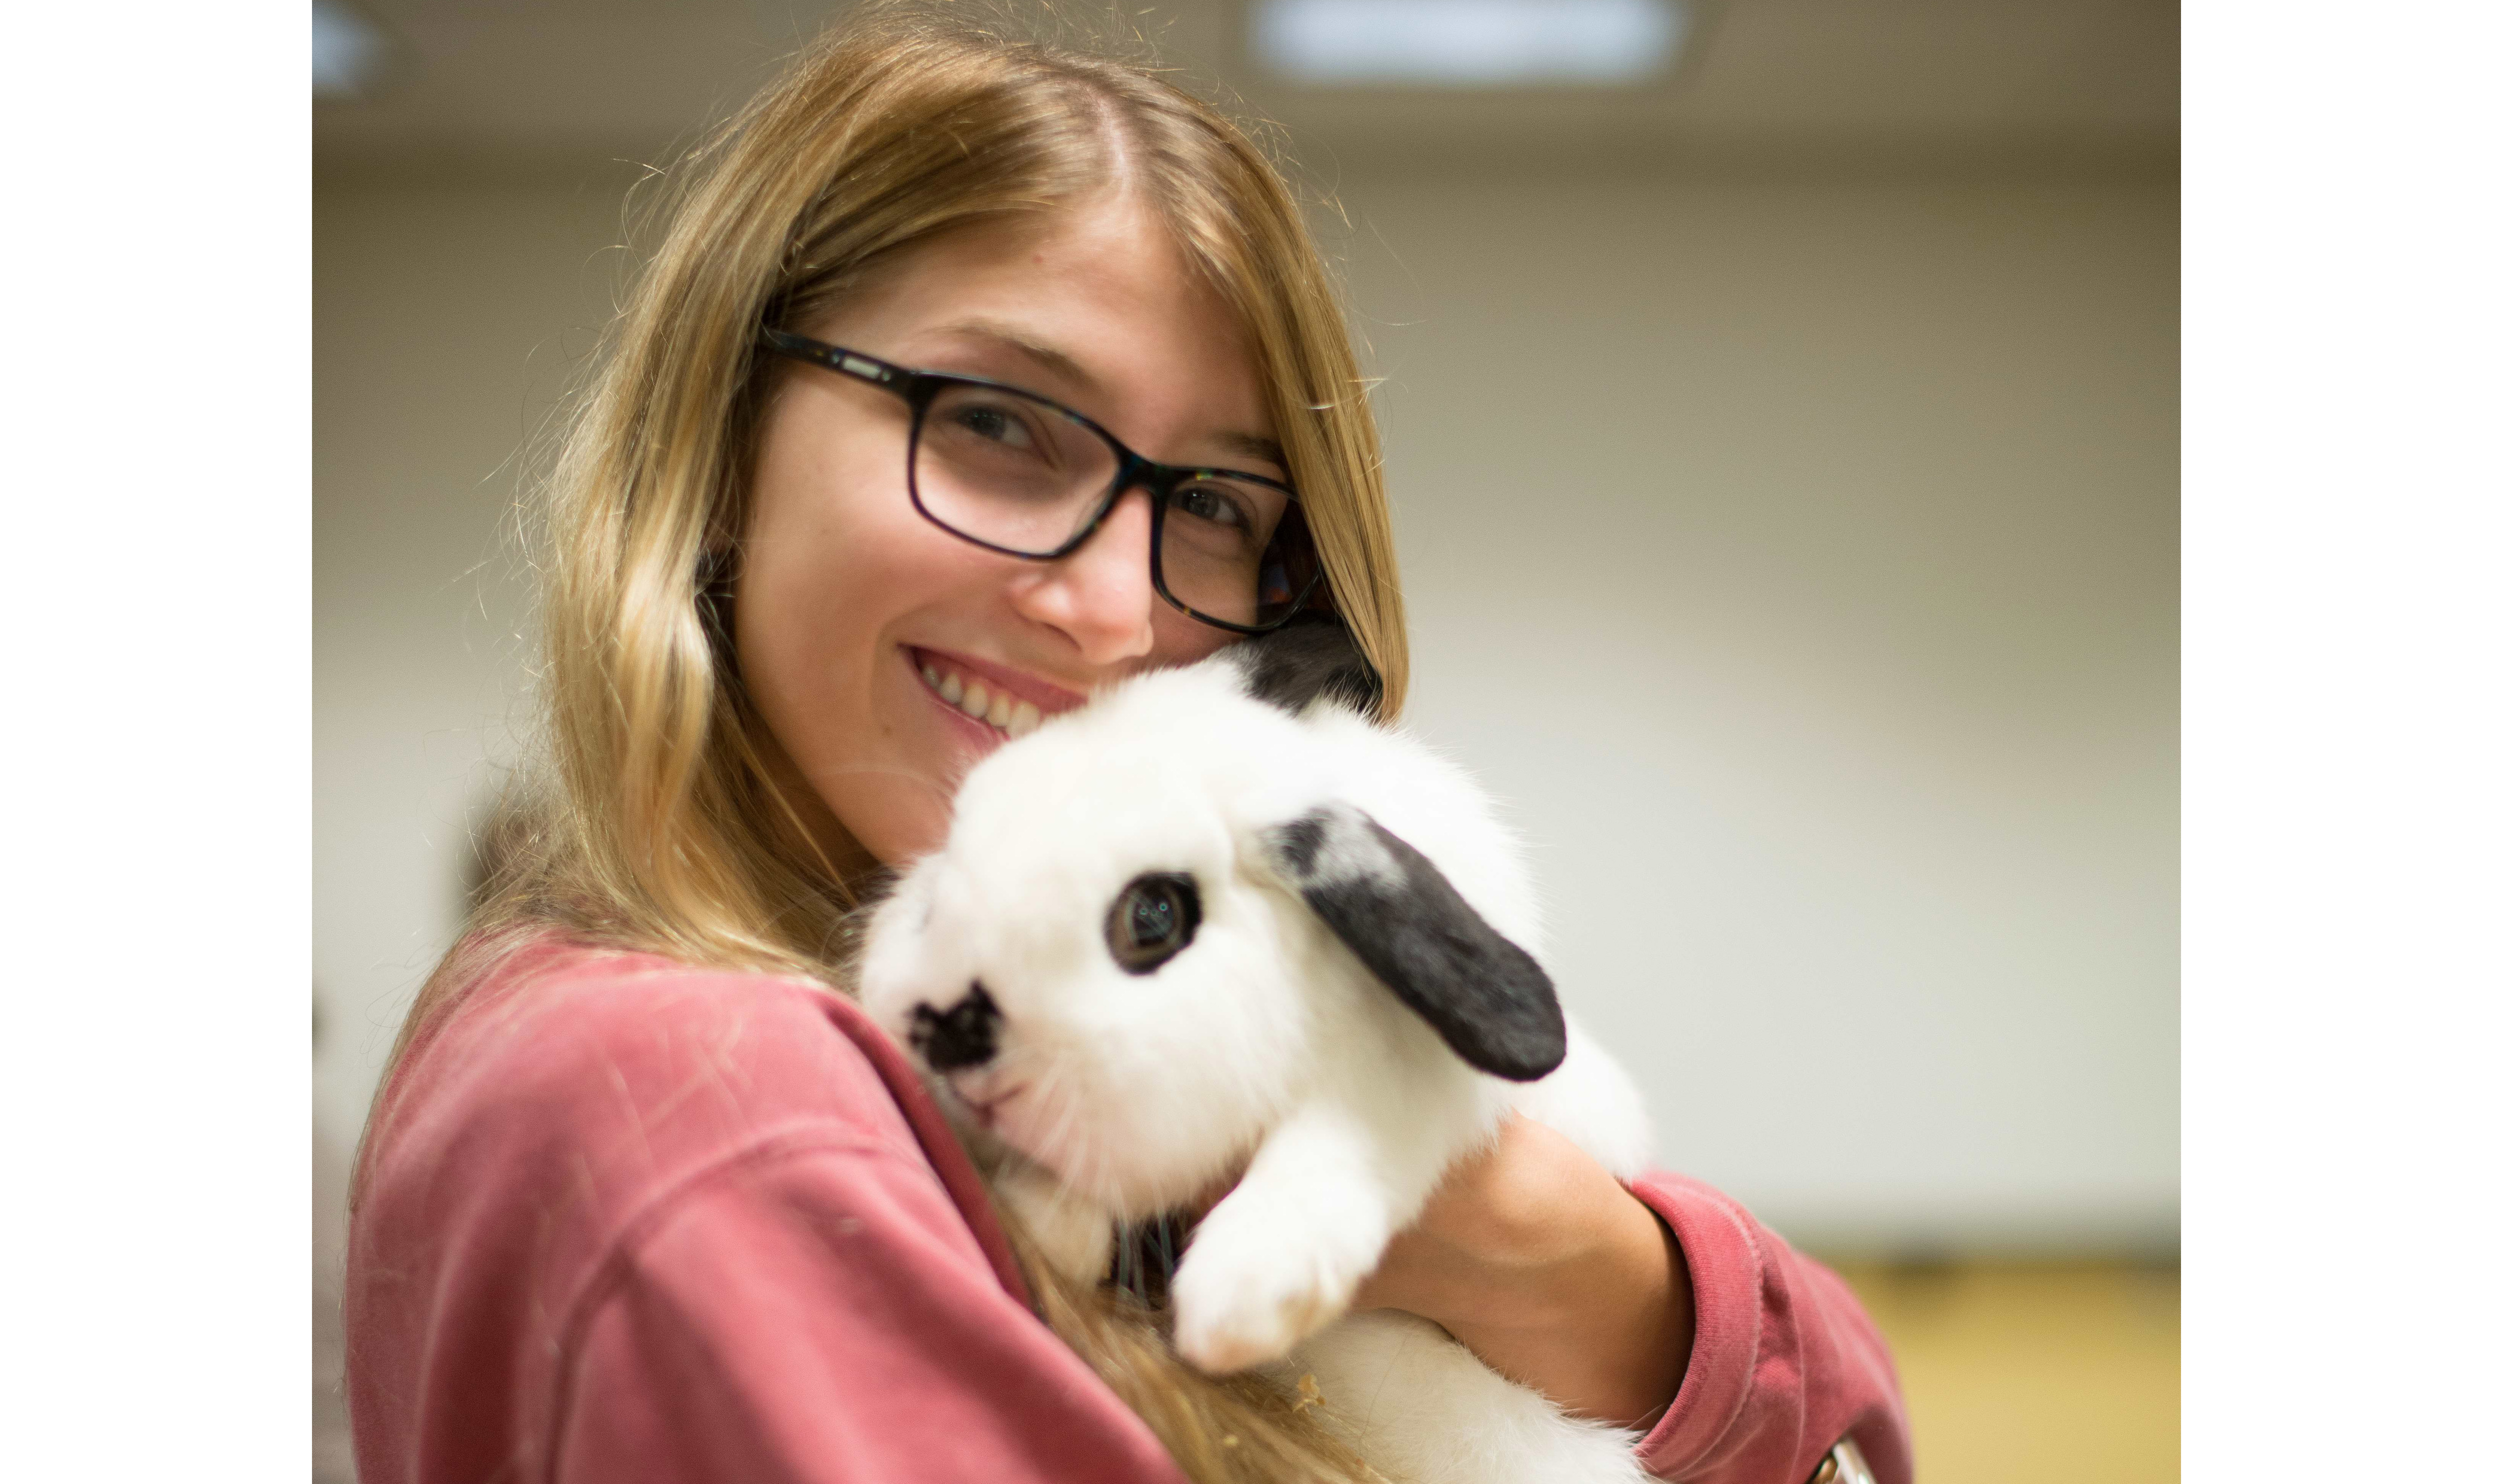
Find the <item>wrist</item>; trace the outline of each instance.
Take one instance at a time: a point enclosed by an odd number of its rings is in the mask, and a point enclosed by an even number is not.
[[[1615,1187],[1619,1201],[1606,1204],[1589,1246],[1542,1271],[1530,1286],[1531,1301],[1438,1321],[1457,1339],[1499,1372],[1532,1386],[1573,1413],[1623,1427],[1645,1428],[1657,1422],[1678,1391],[1694,1349],[1694,1303],[1684,1256],[1667,1224],[1623,1187]]]

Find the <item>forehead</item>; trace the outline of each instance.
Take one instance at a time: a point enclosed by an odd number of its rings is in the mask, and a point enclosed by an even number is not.
[[[1055,397],[1108,424],[1131,441],[1202,427],[1270,436],[1251,342],[1241,323],[1189,263],[1156,214],[1131,199],[1117,198],[952,231],[895,256],[806,328],[811,335],[916,367],[1006,380]]]

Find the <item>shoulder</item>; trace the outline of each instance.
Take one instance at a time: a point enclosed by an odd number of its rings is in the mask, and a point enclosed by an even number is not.
[[[822,985],[781,976],[695,967],[661,959],[540,938],[500,956],[403,1058],[377,1110],[362,1174],[356,1248],[421,1267],[444,1241],[522,1241],[540,1279],[590,1261],[633,1222],[734,1164],[796,1152],[850,1158],[876,1178],[927,1186],[962,1208],[969,1245],[987,1248],[992,1214],[965,1155],[899,1052],[851,1002]]]
[[[1026,1291],[976,1172],[897,1049],[845,997],[802,979],[698,967],[539,938],[503,953],[423,1032],[394,1071],[369,1136],[349,1241],[346,1301],[348,1367],[360,1448],[393,1456],[448,1409],[459,1410],[465,1447],[489,1464],[546,1439],[587,1322],[634,1279],[669,1259],[730,1289],[794,1270],[786,1263],[755,1273],[756,1252],[773,1242],[819,1264],[856,1255],[833,1239],[862,1213],[891,1213],[886,1245],[903,1260],[959,1278],[991,1273],[999,1303],[1026,1302]],[[736,1310],[748,1330],[764,1301]]]
[[[916,1143],[892,1085],[909,1075],[892,1048],[851,1003],[823,986],[789,977],[696,967],[654,957],[541,938],[500,957],[410,1052],[393,1079],[383,1138],[390,1143],[455,1144],[469,1154],[554,1145],[564,1158],[616,1156],[659,1173],[784,1126],[800,1125],[908,1148]]]

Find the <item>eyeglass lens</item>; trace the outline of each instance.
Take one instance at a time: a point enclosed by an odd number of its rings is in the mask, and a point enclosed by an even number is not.
[[[1061,550],[1092,519],[1122,467],[1119,453],[1097,431],[1046,402],[994,387],[946,382],[926,406],[917,435],[912,472],[914,491],[927,515],[963,535],[1023,554],[1040,557]],[[1310,586],[1317,573],[1313,548],[1297,504],[1283,490],[1245,480],[1209,476],[1187,480],[1170,491],[1158,534],[1158,571],[1170,597],[1204,615],[1246,628],[1276,620]]]

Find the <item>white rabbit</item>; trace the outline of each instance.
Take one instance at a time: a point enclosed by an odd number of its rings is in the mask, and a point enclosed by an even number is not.
[[[1320,1414],[1378,1469],[1404,1481],[1643,1480],[1628,1431],[1572,1417],[1481,1363],[1432,1323],[1390,1311],[1343,1313],[1395,1233],[1415,1218],[1448,1166],[1489,1143],[1511,1110],[1546,1122],[1623,1177],[1644,1167],[1648,1137],[1641,1102],[1618,1065],[1569,1025],[1537,961],[1538,918],[1517,850],[1473,783],[1411,737],[1360,715],[1367,673],[1338,625],[1315,624],[1234,646],[1203,665],[1135,678],[995,752],[963,782],[946,846],[909,871],[871,921],[859,982],[867,1011],[924,1058],[976,1143],[1015,1153],[998,1188],[1054,1262],[1076,1277],[1106,1276],[1116,1224],[1147,1222],[1246,1170],[1196,1228],[1169,1285],[1178,1351],[1213,1374],[1265,1365],[1287,1383],[1310,1372],[1328,1405]]]

